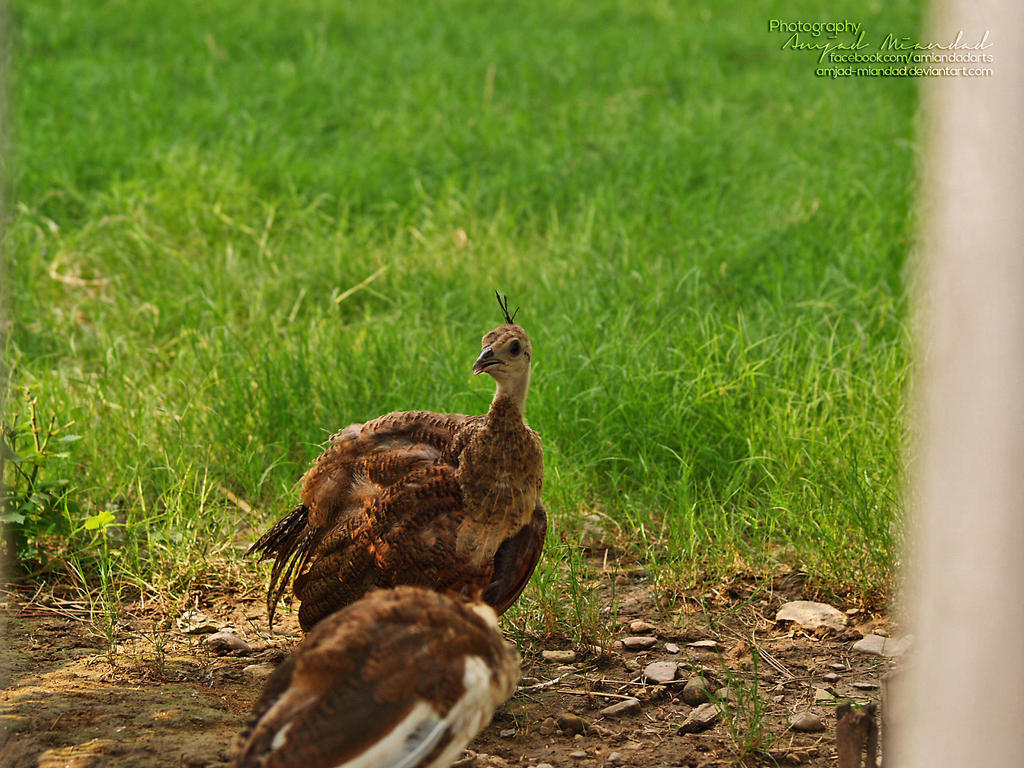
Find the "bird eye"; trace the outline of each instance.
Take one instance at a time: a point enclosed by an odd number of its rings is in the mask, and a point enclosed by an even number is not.
[[[519,340],[514,340],[510,348],[510,353],[511,351],[512,356],[518,356],[521,351],[521,346]]]

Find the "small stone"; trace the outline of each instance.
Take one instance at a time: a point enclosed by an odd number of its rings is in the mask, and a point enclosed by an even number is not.
[[[708,639],[687,643],[688,647],[700,649],[716,649],[718,645],[717,641]]]
[[[576,659],[576,652],[571,650],[545,650],[541,653],[543,660],[565,664],[574,662]]]
[[[790,722],[790,728],[795,731],[812,733],[824,731],[825,727],[823,722],[819,716],[812,712],[802,712],[795,715]]]
[[[657,642],[654,637],[646,636],[631,636],[621,639],[622,646],[627,650],[638,651],[647,650],[653,647]]]
[[[678,734],[699,733],[713,726],[720,716],[720,710],[715,704],[709,703],[704,703],[692,710],[679,728]]]
[[[639,700],[634,698],[630,698],[618,702],[601,710],[601,714],[608,717],[618,717],[638,713],[641,708]]]
[[[835,683],[840,680],[840,676],[834,672],[830,672],[822,675],[822,681],[830,683]]]
[[[224,631],[220,631],[210,635],[203,640],[203,644],[215,655],[222,656],[246,656],[252,654],[252,648],[243,640],[233,633]]]
[[[196,611],[186,611],[175,621],[179,629],[186,634],[210,634],[218,632],[221,628],[221,624],[212,620],[203,613]]]
[[[847,665],[840,663],[833,663],[829,665],[829,668],[838,672],[848,671]]]
[[[643,620],[632,620],[629,625],[629,630],[635,634],[647,634],[652,632],[655,630],[655,626]]]
[[[501,738],[510,739],[514,738],[516,731],[514,727],[509,729],[500,730],[499,735]]]
[[[596,549],[605,545],[607,536],[601,516],[596,514],[586,515],[583,523],[580,540],[581,545],[586,548]]]
[[[913,642],[913,638],[910,634],[906,636],[897,638],[887,638],[883,650],[883,656],[890,657],[898,657],[904,655],[910,648]]]
[[[547,763],[540,763],[530,767],[531,768],[553,768],[555,767],[551,764]]]
[[[539,726],[539,732],[541,735],[546,737],[554,734],[557,726],[553,717],[546,717]]]
[[[576,750],[568,754],[570,758],[577,759],[582,759],[587,757],[587,753],[583,750]]]
[[[654,684],[665,684],[674,681],[676,678],[679,665],[677,662],[665,661],[659,661],[648,664],[645,668],[643,674],[647,681]]]
[[[627,757],[621,752],[616,751],[611,753],[608,757],[608,762],[615,764],[622,764],[627,762]]]
[[[693,677],[688,680],[683,689],[681,694],[682,698],[685,703],[695,707],[709,701],[705,681],[698,677]]]
[[[584,720],[574,713],[568,712],[563,712],[556,717],[555,722],[558,728],[567,734],[572,735],[584,733],[586,729],[586,724]]]
[[[776,622],[788,621],[796,624],[806,630],[813,631],[823,627],[836,632],[841,631],[846,627],[847,621],[846,615],[831,605],[817,602],[800,600],[786,603],[778,611],[775,618]]]
[[[878,634],[868,634],[853,644],[853,650],[874,655],[889,657],[897,657],[903,655],[910,647],[912,640],[910,636],[899,638],[888,638]]]
[[[276,668],[273,664],[261,663],[246,666],[242,670],[243,676],[248,680],[252,682],[262,682],[272,674]]]
[[[856,681],[851,684],[853,688],[860,690],[875,690],[879,687],[877,683],[869,681]]]
[[[681,650],[677,644],[673,643],[665,643],[665,649],[667,653],[674,654],[679,654]]]
[[[834,700],[835,696],[835,692],[827,688],[815,687],[814,690],[814,700],[816,703],[825,701],[830,702]]]
[[[885,642],[885,638],[879,635],[873,634],[867,634],[860,640],[853,644],[853,650],[874,655],[881,655]]]
[[[179,764],[184,768],[205,768],[214,762],[214,756],[197,751],[184,753],[179,756]]]

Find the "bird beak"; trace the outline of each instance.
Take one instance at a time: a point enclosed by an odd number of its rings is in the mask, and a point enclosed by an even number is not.
[[[501,361],[495,357],[492,348],[489,346],[482,350],[480,355],[475,362],[473,366],[473,371],[474,375],[478,375],[490,367],[500,364]]]

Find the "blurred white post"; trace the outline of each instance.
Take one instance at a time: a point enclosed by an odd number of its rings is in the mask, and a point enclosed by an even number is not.
[[[950,41],[962,28],[964,42],[975,42],[988,30],[994,63],[992,78],[935,78],[923,83],[927,125],[927,150],[923,192],[925,205],[923,252],[917,296],[920,319],[916,405],[917,460],[911,469],[908,609],[915,641],[910,667],[896,692],[886,768],[1022,768],[1024,764],[1024,54],[1024,2],[1016,0],[938,0],[923,41]]]

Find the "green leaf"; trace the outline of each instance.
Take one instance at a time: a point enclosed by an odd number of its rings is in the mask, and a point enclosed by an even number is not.
[[[84,437],[81,435],[73,434],[69,434],[59,437],[57,442],[68,443],[78,441]]]
[[[98,513],[88,518],[85,523],[86,530],[101,530],[115,521],[115,516],[110,510],[103,510]]]
[[[8,511],[10,512],[0,513],[0,522],[20,524],[24,522],[25,516],[15,511]]]

